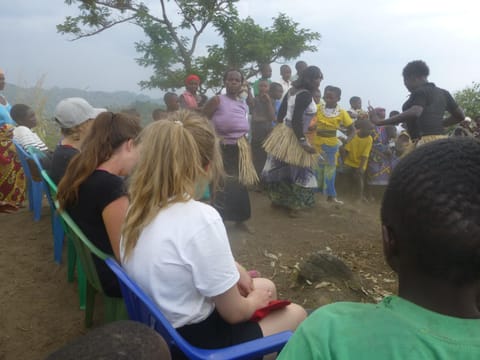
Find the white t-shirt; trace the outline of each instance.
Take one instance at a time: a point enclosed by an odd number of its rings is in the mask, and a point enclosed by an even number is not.
[[[224,224],[218,212],[212,206],[193,200],[182,203],[176,203],[160,211],[151,223],[143,229],[136,245],[127,261],[122,263],[129,275],[157,304],[165,316],[175,328],[188,324],[198,323],[207,318],[213,311],[215,306],[211,298],[225,292],[234,286],[239,280],[239,274],[230,247]],[[123,238],[121,244],[121,256],[123,260]]]
[[[280,84],[282,85],[283,91],[282,100],[283,98],[291,87],[292,85],[291,86],[292,80],[286,81],[282,78],[281,77]]]
[[[47,151],[48,149],[44,142],[39,138],[37,134],[36,134],[27,127],[25,126],[17,126],[14,130],[13,135],[13,139],[18,143],[24,148],[27,149],[30,145],[42,151]]]

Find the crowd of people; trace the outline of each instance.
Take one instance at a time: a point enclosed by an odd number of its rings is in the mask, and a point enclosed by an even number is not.
[[[17,180],[25,182],[11,142],[43,152],[47,171],[58,186],[57,200],[96,247],[116,258],[136,283],[153,299],[178,332],[193,345],[206,348],[226,347],[286,330],[296,331],[280,355],[281,359],[453,358],[474,359],[480,355],[479,267],[480,208],[478,176],[480,172],[479,143],[473,139],[446,139],[446,127],[465,122],[463,113],[449,93],[428,81],[429,69],[423,61],[408,62],[403,71],[404,83],[411,94],[401,112],[390,112],[388,119],[384,108],[370,106],[365,111],[358,96],[350,98],[350,110],[340,108],[341,89],[332,85],[326,86],[321,97],[320,86],[324,76],[319,68],[299,61],[294,76],[287,65],[280,67],[281,82],[271,82],[272,69],[268,63],[260,66],[261,78],[249,85],[240,70],[230,69],[224,75],[224,91],[208,99],[198,93],[200,79],[196,74],[186,77],[184,94],[165,93],[166,109],[153,111],[153,121],[143,129],[135,114],[95,108],[82,98],[66,98],[57,105],[54,116],[63,136],[52,153],[32,131],[36,118],[29,107],[11,106],[1,97],[1,202],[15,208],[24,201],[24,184],[15,188]],[[337,196],[337,179],[361,201],[378,195],[374,187],[386,188],[381,215],[386,260],[399,277],[399,292],[377,305],[342,303],[322,307],[309,316],[300,305],[291,303],[263,317],[254,314],[277,299],[276,284],[247,270],[233,258],[224,222],[231,221],[247,231],[254,231],[245,223],[251,216],[249,190],[263,191],[274,206],[285,208],[290,216],[301,216],[301,209],[312,208],[320,192],[333,207],[344,204]],[[95,263],[103,288],[108,296],[121,297],[118,281],[100,259]],[[0,85],[4,84],[4,74],[0,72]]]

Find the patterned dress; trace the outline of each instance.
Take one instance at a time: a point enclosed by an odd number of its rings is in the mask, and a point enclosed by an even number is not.
[[[368,162],[366,173],[367,179],[367,183],[370,185],[377,185],[384,186],[388,185],[389,178],[394,167],[398,161],[397,157],[389,152],[389,141],[386,128],[381,126],[376,126],[372,134],[373,142],[372,148]]]
[[[296,210],[298,209],[311,207],[315,204],[314,195],[317,186],[317,182],[315,172],[313,168],[291,165],[272,155],[268,154],[266,163],[262,173],[262,179],[268,195],[273,204]],[[306,108],[303,114],[302,124],[304,134],[308,131],[309,124],[316,111],[316,106],[311,98],[311,93],[305,91],[302,96],[309,95],[311,102]],[[282,122],[288,127],[292,128],[292,118],[297,96],[303,93],[299,92],[294,95],[286,96],[287,106],[287,112]],[[296,137],[295,136],[292,129],[292,137]]]
[[[4,124],[0,126],[0,202],[6,203],[13,206],[22,205],[25,199],[25,194],[26,184],[24,172],[19,159],[17,155],[15,147],[12,141],[14,127]]]

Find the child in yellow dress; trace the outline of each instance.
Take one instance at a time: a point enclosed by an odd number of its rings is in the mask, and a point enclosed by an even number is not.
[[[343,202],[337,199],[335,184],[336,171],[338,152],[340,142],[337,136],[337,131],[342,127],[346,128],[350,138],[354,133],[353,122],[347,111],[339,107],[338,103],[341,96],[341,89],[334,86],[327,86],[324,91],[324,104],[320,103],[317,105],[316,128],[313,144],[318,153],[320,153],[319,162],[318,181],[319,187],[327,197],[327,201],[339,204],[343,204]]]

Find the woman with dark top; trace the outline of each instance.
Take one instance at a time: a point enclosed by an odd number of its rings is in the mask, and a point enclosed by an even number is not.
[[[61,131],[63,137],[53,153],[49,174],[53,181],[58,184],[63,176],[70,161],[79,151],[82,143],[88,130],[92,123],[91,121],[100,113],[106,111],[106,109],[97,108],[93,108],[87,101],[82,98],[66,98],[59,102],[55,110],[54,115],[55,121],[59,124]]]
[[[465,116],[463,112],[448,91],[440,88],[436,87],[434,83],[428,82],[429,69],[426,63],[420,60],[416,60],[407,64],[403,70],[404,83],[406,87],[410,92],[410,96],[404,104],[402,108],[403,112],[384,120],[380,120],[376,114],[373,107],[369,107],[370,118],[373,123],[378,126],[387,125],[395,125],[404,122],[406,123],[407,129],[413,143],[417,146],[445,137],[444,128],[464,120]],[[445,110],[449,112],[451,116],[444,119]]]
[[[136,144],[136,139],[141,129],[136,117],[121,113],[103,112],[93,122],[90,130],[81,147],[81,152],[72,159],[58,187],[58,199],[61,209],[65,209],[87,237],[91,241],[103,252],[114,255],[119,260],[120,231],[124,220],[129,203],[123,178],[129,174],[138,159],[138,150]],[[103,261],[94,257],[96,268],[105,293],[109,296],[121,297],[119,286],[115,276],[108,268]]]
[[[245,100],[241,99],[239,95],[242,89],[243,75],[237,70],[228,70],[224,76],[224,85],[227,93],[212,97],[205,105],[203,112],[212,122],[216,132],[220,139],[224,166],[226,177],[223,189],[215,195],[214,206],[221,215],[224,221],[234,221],[239,225],[248,228],[244,222],[250,218],[251,214],[250,202],[247,189],[248,179],[242,178],[242,172],[257,176],[251,160],[249,145],[245,137],[249,130],[248,115],[248,106]]]
[[[290,216],[297,216],[300,209],[314,206],[314,192],[318,185],[313,168],[317,162],[318,155],[315,154],[315,150],[308,141],[305,134],[312,118],[315,114],[317,109],[311,93],[318,88],[323,77],[319,68],[315,66],[310,66],[302,72],[297,80],[293,82],[293,86],[282,100],[277,119],[279,123],[274,129],[266,141],[264,146],[268,156],[262,175],[263,182],[273,205],[285,207],[290,210]]]

